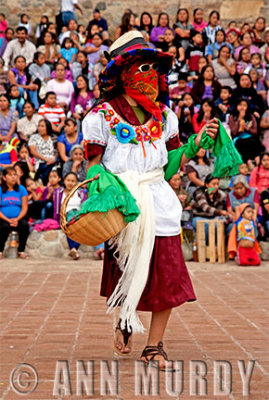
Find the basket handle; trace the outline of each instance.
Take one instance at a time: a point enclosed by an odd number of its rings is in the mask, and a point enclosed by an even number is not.
[[[95,180],[99,179],[100,175],[101,174],[99,174],[94,177],[89,179],[87,179],[75,186],[65,198],[61,207],[61,213],[60,211],[61,217],[61,224],[64,228],[67,224],[66,215],[66,208],[68,203],[70,199],[77,190],[82,186],[86,184]]]

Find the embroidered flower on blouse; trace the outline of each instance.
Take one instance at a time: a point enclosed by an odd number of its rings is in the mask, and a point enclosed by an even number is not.
[[[162,135],[162,128],[161,124],[157,121],[154,121],[154,120],[150,122],[148,126],[150,130],[150,135],[152,140],[160,139]]]
[[[116,135],[119,142],[124,143],[128,143],[135,139],[136,136],[134,131],[132,127],[128,125],[121,122],[116,126],[115,127]]]

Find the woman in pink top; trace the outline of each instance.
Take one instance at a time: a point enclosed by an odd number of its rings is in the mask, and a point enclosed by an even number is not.
[[[59,63],[56,65],[55,72],[55,79],[50,80],[47,85],[46,91],[49,92],[53,92],[56,94],[57,104],[61,107],[67,110],[69,107],[74,89],[73,84],[65,78],[65,68],[63,64]]]
[[[252,170],[249,183],[250,187],[255,188],[260,193],[269,188],[269,152],[264,152],[260,157],[260,161],[259,165]]]
[[[5,32],[8,26],[8,22],[5,19],[5,15],[2,13],[0,13],[0,38],[4,38],[5,36]]]
[[[241,46],[237,47],[234,54],[235,59],[238,60],[238,58],[240,51],[243,47],[245,47],[249,49],[251,54],[256,53],[260,53],[260,49],[256,46],[253,45],[252,42],[251,36],[249,32],[245,32],[241,37],[241,42],[240,40]]]
[[[203,16],[203,9],[201,8],[195,8],[193,12],[193,22],[192,24],[195,30],[199,32],[202,32],[204,28],[208,25],[207,22],[204,21]]]

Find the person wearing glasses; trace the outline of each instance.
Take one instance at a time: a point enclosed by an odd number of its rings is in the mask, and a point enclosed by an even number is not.
[[[140,358],[147,364],[150,359],[158,361],[160,369],[164,369],[167,358],[162,341],[172,308],[176,307],[185,302],[196,300],[192,285],[182,254],[180,239],[180,223],[182,208],[175,193],[164,178],[164,168],[168,159],[168,151],[179,148],[178,129],[178,120],[175,114],[164,104],[167,91],[166,76],[172,64],[172,56],[148,47],[141,33],[135,30],[126,33],[114,42],[106,56],[110,61],[100,75],[100,85],[104,100],[92,109],[83,120],[82,128],[89,170],[101,162],[105,169],[119,177],[126,185],[129,190],[135,190],[135,198],[141,214],[136,221],[128,224],[126,229],[119,234],[120,246],[116,247],[119,251],[119,259],[114,257],[115,250],[106,245],[104,259],[101,295],[107,297],[112,308],[120,305],[119,321],[115,331],[114,348],[121,355],[130,354],[132,345],[132,333],[143,332],[144,328],[135,311],[150,311],[152,315],[147,344]],[[214,120],[207,123],[208,135],[214,138],[218,130],[218,123]],[[201,131],[195,139],[195,151],[199,149]],[[184,153],[179,162],[182,167],[189,159]],[[139,228],[137,235],[131,235],[138,223]],[[128,232],[132,239],[128,241]]]

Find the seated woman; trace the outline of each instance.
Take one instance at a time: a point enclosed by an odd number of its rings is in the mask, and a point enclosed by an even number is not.
[[[217,58],[213,60],[212,65],[214,69],[216,79],[217,79],[219,83],[223,86],[228,86],[233,89],[236,88],[236,84],[234,78],[236,71],[236,65],[235,61],[231,57],[231,51],[230,47],[226,44],[224,44],[219,50]],[[218,31],[217,33],[221,32],[222,31]]]
[[[260,141],[258,137],[258,133],[257,122],[255,117],[251,111],[247,100],[243,98],[239,98],[236,107],[233,111],[229,118],[229,124],[231,131],[233,142],[241,155],[244,163],[251,161],[258,157],[261,152],[263,148]]]
[[[254,188],[250,188],[247,182],[246,176],[240,174],[235,177],[233,181],[233,190],[227,194],[226,202],[228,211],[234,219],[235,218],[236,212],[236,208],[241,204],[245,203],[249,203],[255,210],[255,219],[257,218],[260,202],[260,197],[258,193]]]
[[[89,99],[90,101],[93,97],[93,93],[89,91],[89,86],[88,79],[83,75],[79,75],[76,80],[77,85],[76,86],[74,93],[73,92],[72,97],[70,105],[70,110],[73,116],[77,121],[81,121],[88,111],[89,111],[90,107],[88,107]]]
[[[48,92],[54,92],[56,95],[57,103],[58,105],[66,110],[68,110],[74,90],[73,84],[68,80],[65,77],[65,68],[63,64],[58,63],[55,69],[55,73],[56,77],[48,82],[46,90]]]
[[[152,29],[150,37],[150,41],[157,47],[159,47],[164,41],[164,35],[167,28],[169,28],[169,17],[167,13],[163,12],[161,12],[158,17],[157,26]]]
[[[99,33],[95,33],[92,38],[92,42],[91,43],[87,43],[84,50],[88,55],[88,62],[92,64],[94,64],[98,62],[102,54],[105,50],[108,51],[108,47],[103,44],[103,38],[101,34]]]
[[[40,178],[43,182],[44,185],[46,185],[48,181],[48,176],[56,161],[54,149],[53,142],[51,138],[52,132],[51,124],[48,120],[42,119],[38,125],[38,133],[31,136],[29,140],[29,148],[32,155],[35,159],[35,169],[36,173],[35,178],[36,179]]]
[[[57,37],[54,33],[47,31],[42,35],[43,37],[42,44],[36,50],[44,54],[45,58],[45,62],[52,68],[52,67],[57,60],[58,58],[58,54],[60,49],[60,45],[58,44],[57,43]]]
[[[205,178],[213,172],[214,166],[206,156],[206,150],[200,149],[196,156],[191,160],[188,163],[185,167],[185,171],[187,175],[189,180],[187,184],[186,189],[191,196],[194,192],[197,188],[204,186]]]
[[[26,68],[27,66],[25,56],[20,55],[15,58],[14,63],[14,67],[8,73],[8,78],[10,85],[17,85],[18,88],[22,96],[24,97],[26,91],[29,99],[34,105],[37,110],[39,108],[38,95],[38,89],[39,89],[38,85],[33,83],[33,80],[29,74]]]
[[[3,142],[9,142],[10,140],[14,135],[15,134],[18,117],[18,112],[11,109],[10,108],[10,101],[8,97],[4,94],[3,94],[1,95],[0,96],[0,140]]]
[[[19,119],[17,123],[17,132],[19,137],[21,141],[25,142],[29,142],[28,141],[32,134],[36,133],[37,131],[38,124],[42,117],[35,112],[35,108],[33,103],[32,103],[28,101],[23,105],[23,110],[25,115],[24,117]]]
[[[205,179],[205,183],[203,187],[198,188],[194,193],[193,210],[193,227],[196,231],[197,220],[210,219],[221,219],[228,216],[228,212],[224,209],[225,207],[225,194],[219,190],[219,179],[209,174]],[[206,234],[208,233],[208,224],[205,224]]]
[[[195,102],[200,103],[201,103],[203,99],[207,98],[211,99],[215,101],[217,100],[220,94],[220,90],[221,86],[217,80],[215,78],[215,74],[212,65],[207,65],[202,68],[199,78],[197,80],[194,84],[192,90],[192,95],[194,96]]]
[[[67,118],[65,122],[64,134],[60,135],[57,142],[57,146],[60,157],[63,162],[67,162],[69,160],[70,156],[70,152],[72,147],[77,144],[82,144],[83,140],[83,136],[82,133],[77,131],[77,124],[76,120],[72,118]]]
[[[206,123],[217,115],[217,110],[213,101],[207,98],[205,98],[202,103],[201,107],[198,113],[195,113],[192,118],[193,129],[195,133],[198,133]]]
[[[237,87],[233,92],[232,95],[232,104],[233,104],[235,108],[237,103],[238,105],[238,99],[243,98],[247,100],[251,111],[257,118],[260,118],[265,108],[262,97],[259,95],[257,93],[253,86],[250,76],[244,73],[240,76]]]
[[[22,186],[17,184],[17,176],[15,168],[11,167],[7,167],[3,172],[2,180],[0,188],[0,259],[3,259],[3,253],[6,241],[11,231],[17,231],[19,239],[18,250],[18,257],[24,259],[29,257],[24,252],[29,232],[29,227],[27,222],[24,218],[28,210],[27,199],[27,190]]]
[[[62,174],[64,178],[69,172],[75,172],[77,176],[79,182],[86,180],[86,169],[87,163],[85,159],[84,158],[84,150],[82,146],[78,144],[77,144],[73,146],[72,147],[70,153],[70,159],[66,162],[64,163],[63,168]]]

